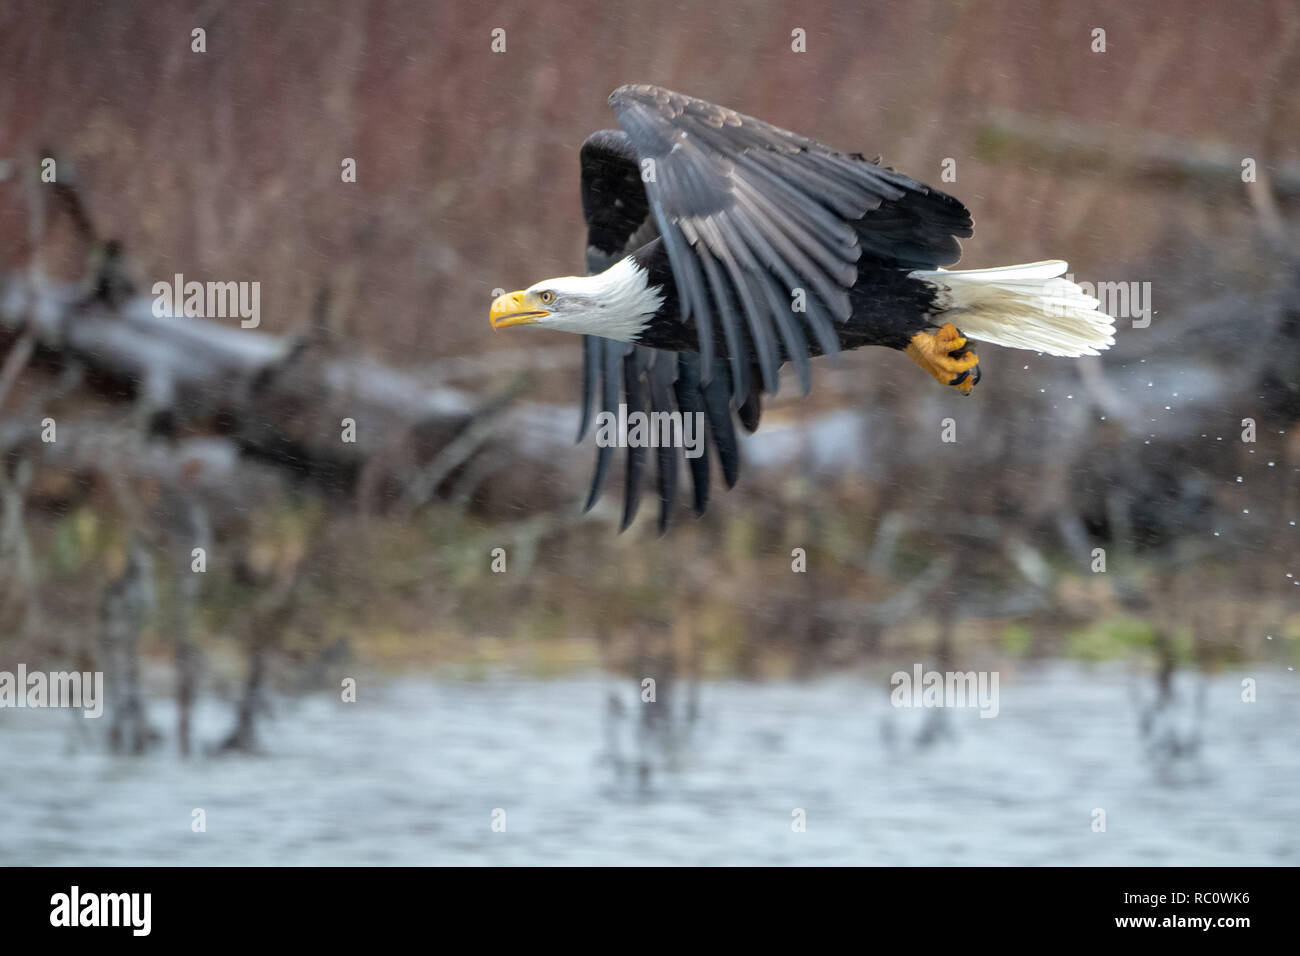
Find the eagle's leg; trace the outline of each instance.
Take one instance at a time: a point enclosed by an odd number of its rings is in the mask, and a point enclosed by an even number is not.
[[[918,365],[942,384],[953,386],[967,394],[980,379],[977,356],[967,348],[967,340],[953,324],[947,323],[934,332],[921,332],[914,335],[904,350]]]

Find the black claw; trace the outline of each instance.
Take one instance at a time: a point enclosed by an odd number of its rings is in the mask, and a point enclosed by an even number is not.
[[[951,386],[956,386],[963,383],[973,375],[972,387],[980,382],[982,374],[979,363],[962,373],[948,384]],[[949,356],[954,359],[960,359],[970,355],[970,348],[967,346],[949,353]],[[963,393],[969,395],[969,391]]]

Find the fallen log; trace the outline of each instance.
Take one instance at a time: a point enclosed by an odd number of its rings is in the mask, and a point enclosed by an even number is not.
[[[483,453],[508,441],[511,460],[532,459],[552,470],[568,466],[555,452],[573,431],[561,409],[542,406],[515,409],[507,396],[479,397],[363,358],[338,355],[329,343],[313,333],[274,335],[239,327],[239,322],[154,314],[150,297],[135,297],[113,304],[83,296],[84,287],[43,283],[24,275],[0,279],[0,333],[13,344],[4,377],[9,385],[28,362],[81,367],[83,383],[111,403],[135,406],[131,423],[153,437],[183,439],[184,454],[163,456],[155,447],[138,467],[172,479],[187,461],[223,482],[235,481],[236,457],[259,460],[330,491],[349,493],[364,489],[372,496],[369,507],[398,499],[417,504],[455,489],[457,477]],[[49,451],[47,460],[75,466],[95,457],[87,448],[99,443],[119,447],[123,436],[99,421],[68,422],[58,436],[76,439]],[[10,414],[3,432],[5,449],[36,438],[40,421]],[[450,447],[454,459],[439,460]]]

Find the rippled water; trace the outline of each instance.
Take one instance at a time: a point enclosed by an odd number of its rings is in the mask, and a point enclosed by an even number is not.
[[[891,709],[883,678],[702,685],[696,721],[679,723],[673,747],[638,731],[641,707],[631,682],[611,679],[361,682],[360,702],[348,705],[324,696],[277,702],[277,713],[260,727],[267,756],[204,757],[183,763],[168,750],[137,760],[105,756],[66,712],[0,711],[0,863],[26,864],[1300,864],[1300,692],[1293,673],[1257,674],[1259,703],[1240,702],[1240,675],[1220,675],[1204,686],[1205,713],[1199,751],[1175,757],[1146,747],[1136,729],[1148,678],[1057,665],[1001,673],[1000,716],[981,720],[975,711],[947,711],[949,736],[928,747],[915,743],[932,712]],[[1190,739],[1194,722],[1189,684],[1178,705],[1159,720],[1154,735]],[[197,713],[199,737],[216,740],[229,726],[230,708],[209,703]],[[170,726],[169,706],[155,701],[150,714],[159,726]],[[206,810],[207,833],[190,832],[192,809]],[[1106,833],[1092,832],[1093,808],[1106,811]],[[796,807],[806,812],[806,833],[791,829]],[[492,832],[492,814],[505,810],[506,831]]]

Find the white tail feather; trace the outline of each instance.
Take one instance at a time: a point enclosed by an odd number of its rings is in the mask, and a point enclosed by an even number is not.
[[[1066,261],[1050,260],[1026,264],[975,270],[914,271],[910,274],[938,288],[936,318],[952,322],[969,338],[1007,347],[1037,351],[1058,356],[1096,355],[1114,343],[1114,318],[1098,310],[1098,301],[1062,275],[1068,267]]]

